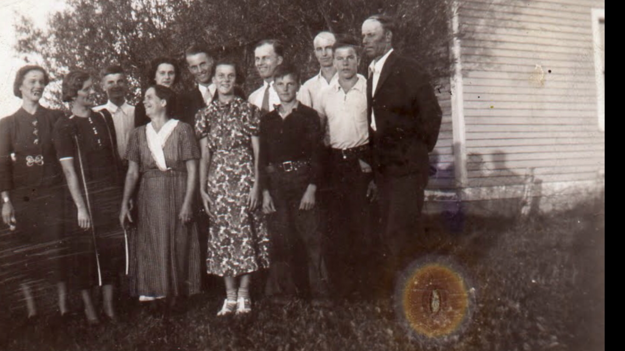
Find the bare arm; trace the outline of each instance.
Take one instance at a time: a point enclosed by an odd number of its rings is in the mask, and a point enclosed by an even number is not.
[[[250,192],[248,205],[252,210],[256,208],[259,204],[260,192],[260,181],[259,162],[259,158],[260,142],[258,136],[252,136],[251,139],[254,158],[254,183]]]
[[[125,182],[123,197],[120,214],[120,222],[123,227],[127,218],[129,222],[133,222],[133,221],[130,215],[130,205],[131,198],[135,190],[139,177],[139,167],[138,163],[133,161],[129,161],[129,167],[126,175]]]
[[[189,222],[191,220],[192,212],[192,207],[193,195],[195,191],[196,187],[197,177],[197,167],[198,161],[194,159],[190,159],[185,162],[187,171],[187,183],[184,201],[181,211],[179,215],[179,219],[185,223]]]
[[[80,190],[80,183],[74,166],[74,162],[73,158],[65,158],[60,161],[67,183],[70,193],[78,211],[78,223],[81,228],[86,229],[91,226],[91,221],[86,204]]]
[[[202,202],[205,210],[208,214],[209,208],[208,201],[207,184],[208,172],[211,160],[210,149],[209,151],[207,137],[205,137],[201,139],[200,138],[201,157],[199,165],[199,173],[200,189],[200,193],[202,198]]]

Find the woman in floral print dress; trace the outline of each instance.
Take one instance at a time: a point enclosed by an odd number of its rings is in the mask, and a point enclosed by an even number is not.
[[[268,254],[268,236],[258,206],[262,202],[260,198],[258,161],[260,110],[235,94],[237,71],[236,63],[225,62],[216,63],[213,74],[213,81],[217,88],[216,98],[211,103],[196,114],[196,133],[200,141],[202,156],[200,163],[200,190],[204,206],[210,218],[207,260],[207,273],[224,277],[226,287],[227,297],[218,315],[222,315],[246,313],[251,311],[251,304],[249,296],[250,274],[269,265]]]

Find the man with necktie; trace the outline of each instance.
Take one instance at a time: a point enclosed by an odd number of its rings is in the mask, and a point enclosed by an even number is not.
[[[273,110],[275,105],[279,105],[280,101],[279,97],[273,86],[273,78],[276,68],[284,61],[284,48],[281,42],[273,39],[259,41],[254,50],[255,60],[255,65],[260,76],[263,80],[263,85],[250,95],[248,101],[261,109],[264,114]]]

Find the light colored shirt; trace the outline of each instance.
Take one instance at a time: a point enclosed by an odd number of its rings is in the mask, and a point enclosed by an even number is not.
[[[92,109],[96,112],[99,112],[105,109],[111,113],[114,124],[117,142],[118,150],[121,159],[125,159],[125,155],[127,146],[131,131],[134,129],[134,121],[135,107],[126,102],[121,106],[116,105],[109,100],[106,104],[98,106]]]
[[[204,100],[206,103],[206,105],[210,104],[215,94],[216,90],[216,85],[212,83],[207,86],[201,85],[203,84],[198,84],[198,87]]]
[[[345,92],[339,83],[338,79],[321,92],[318,112],[324,116],[327,120],[327,134],[329,134],[329,143],[332,148],[339,149],[344,149],[356,147],[367,144],[369,140],[369,136],[367,116],[367,79],[358,73],[358,81],[349,91]]]
[[[377,61],[372,61],[369,67],[369,71],[372,72],[371,80],[370,84],[372,84],[372,96],[375,96],[377,85],[383,68],[386,61],[389,56],[393,51],[392,49],[388,52],[381,58]],[[372,108],[371,123],[371,128],[376,131],[375,118],[374,113]]]
[[[260,109],[262,109],[262,105],[265,91],[269,85],[269,112],[274,110],[274,105],[279,105],[281,102],[278,95],[273,86],[273,80],[270,84],[263,80],[263,86],[256,90],[249,96],[248,101],[252,104],[256,106]]]
[[[303,84],[298,93],[297,98],[300,102],[309,107],[316,109],[318,108],[320,97],[322,90],[326,88],[338,79],[338,73],[336,73],[331,79],[329,83],[322,75],[321,72],[319,74],[311,78]]]

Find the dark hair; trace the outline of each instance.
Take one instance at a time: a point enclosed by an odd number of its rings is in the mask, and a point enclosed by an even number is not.
[[[62,84],[62,102],[70,102],[77,96],[77,92],[82,89],[85,82],[92,77],[87,72],[79,70],[75,70],[70,72],[64,76]]]
[[[240,88],[240,84],[244,84],[245,78],[240,68],[240,64],[238,63],[236,59],[228,58],[221,58],[212,66],[211,76],[215,77],[217,67],[221,65],[228,65],[234,67],[235,71],[235,77],[236,75],[235,81],[234,94],[245,100],[246,98],[244,91]],[[215,100],[218,96],[218,89],[213,97]]]
[[[101,79],[108,75],[115,74],[122,74],[126,75],[123,69],[120,65],[109,65],[100,71],[100,77]]]
[[[171,89],[165,86],[154,84],[145,89],[144,95],[145,97],[145,92],[151,88],[155,89],[155,95],[159,98],[166,101],[165,111],[168,118],[175,117],[174,114],[177,102],[176,93]]]
[[[293,65],[289,63],[284,63],[276,67],[274,74],[274,81],[278,78],[283,78],[288,75],[291,75],[300,85],[300,73],[298,69]]]
[[[390,16],[382,14],[376,14],[371,16],[366,20],[374,20],[380,23],[385,32],[389,32],[389,31],[394,35],[397,31],[397,27],[394,19]]]
[[[185,57],[202,53],[206,54],[209,58],[214,59],[214,56],[209,50],[202,46],[194,43],[185,49]]]
[[[256,49],[264,45],[272,45],[273,48],[276,55],[284,58],[284,51],[285,51],[283,43],[279,40],[275,39],[264,39],[266,40],[262,40],[257,43],[254,49]]]
[[[20,89],[24,81],[26,74],[34,70],[42,72],[44,76],[44,84],[47,86],[49,82],[49,78],[47,73],[41,66],[35,65],[28,65],[19,69],[16,75],[13,88],[14,95],[19,98],[23,98]]]
[[[180,70],[178,65],[175,60],[167,57],[160,57],[155,59],[151,62],[149,71],[148,72],[148,77],[150,85],[156,85],[155,77],[159,66],[162,64],[169,64],[173,66],[175,75],[172,85],[175,85],[181,78]]]
[[[354,36],[346,35],[340,35],[342,36],[337,36],[337,39],[333,46],[334,53],[337,49],[342,48],[349,47],[353,48],[358,56],[362,55],[361,54],[361,49],[360,42],[353,37]]]

